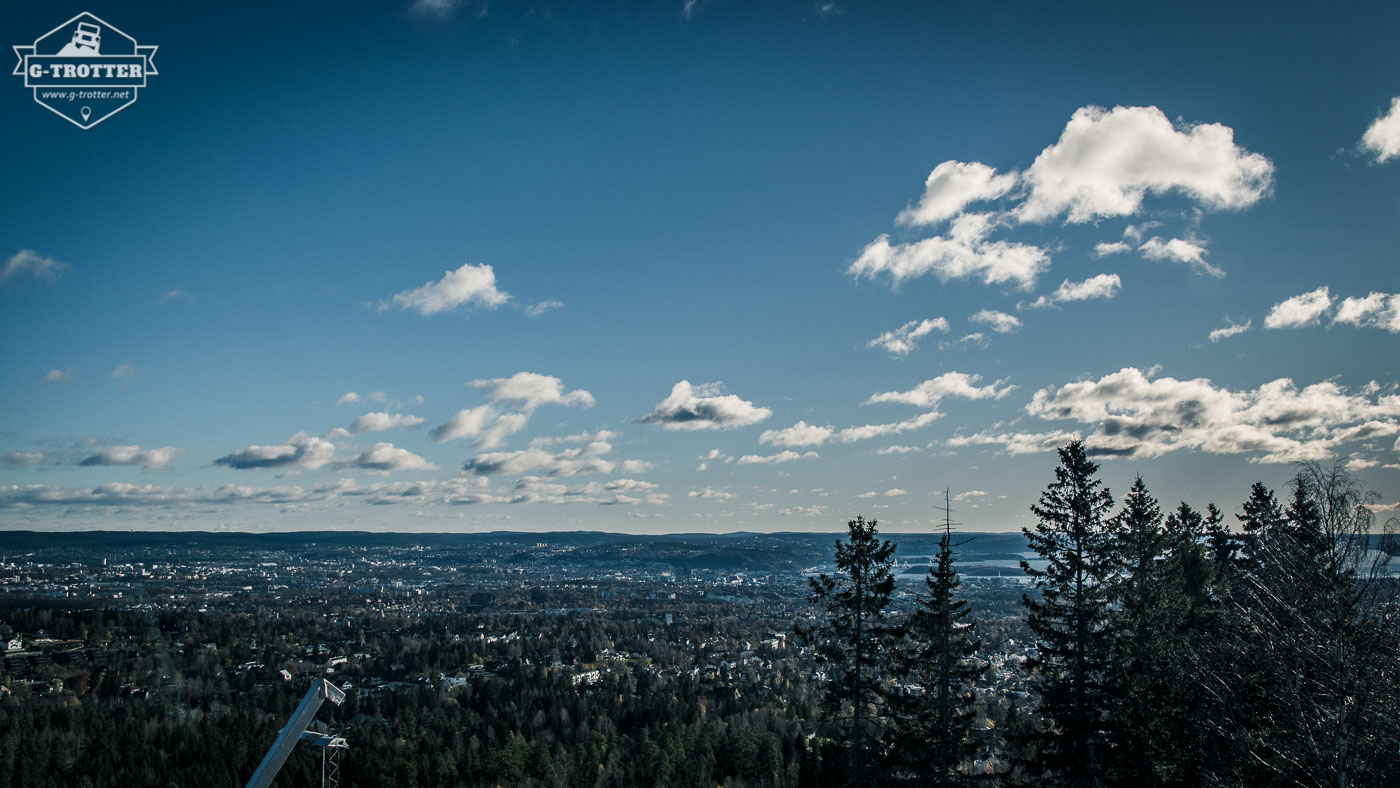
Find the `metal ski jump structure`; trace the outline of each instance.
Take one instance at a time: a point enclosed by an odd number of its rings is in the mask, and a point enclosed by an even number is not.
[[[298,741],[306,740],[322,749],[322,788],[336,788],[339,784],[339,752],[348,748],[348,744],[343,737],[320,734],[307,730],[325,699],[339,706],[345,699],[345,692],[321,677],[314,682],[244,788],[268,788]]]

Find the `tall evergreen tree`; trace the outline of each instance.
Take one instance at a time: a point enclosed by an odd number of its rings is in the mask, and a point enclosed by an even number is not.
[[[897,653],[896,670],[905,680],[906,693],[892,698],[896,721],[889,734],[892,774],[900,781],[923,785],[946,786],[965,784],[966,778],[957,770],[960,762],[973,756],[977,745],[972,736],[973,686],[982,669],[975,656],[981,642],[974,640],[970,603],[958,595],[961,582],[955,567],[950,520],[946,515],[936,564],[930,567],[926,582],[926,595],[922,595],[903,633]],[[950,513],[945,495],[945,513]]]
[[[1093,786],[1101,784],[1104,755],[1104,731],[1108,700],[1105,684],[1109,650],[1109,612],[1119,561],[1114,548],[1113,525],[1104,518],[1114,502],[1110,493],[1095,476],[1098,466],[1089,459],[1081,442],[1075,441],[1059,450],[1060,466],[1055,469],[1055,478],[1031,509],[1039,521],[1034,529],[1022,529],[1031,549],[1047,561],[1046,569],[1038,569],[1023,560],[1022,567],[1030,577],[1038,596],[1023,595],[1028,624],[1038,640],[1040,677],[1041,712],[1051,723],[1039,755],[1040,765],[1046,772],[1039,784]]]
[[[1165,741],[1160,706],[1167,677],[1161,671],[1170,643],[1164,635],[1171,622],[1171,590],[1165,562],[1171,540],[1163,527],[1163,516],[1156,499],[1151,496],[1141,476],[1137,476],[1116,519],[1117,547],[1123,574],[1115,590],[1116,611],[1113,617],[1113,656],[1109,684],[1113,709],[1111,774],[1115,782],[1149,785],[1160,784],[1159,766]]]
[[[873,779],[872,769],[876,759],[887,695],[885,675],[893,627],[887,613],[895,581],[891,570],[895,548],[888,540],[878,539],[877,520],[867,522],[860,516],[848,522],[848,540],[836,543],[834,562],[839,573],[834,577],[823,574],[810,579],[811,600],[826,610],[825,622],[802,633],[805,640],[813,645],[816,659],[829,673],[823,696],[823,708],[837,724],[847,757],[846,776],[851,785],[866,785]]]

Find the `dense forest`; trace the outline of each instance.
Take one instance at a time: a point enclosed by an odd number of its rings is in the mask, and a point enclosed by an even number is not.
[[[1385,786],[1400,782],[1400,591],[1388,561],[1395,545],[1378,532],[1370,508],[1377,500],[1339,466],[1300,465],[1283,502],[1261,483],[1253,485],[1232,529],[1213,502],[1200,511],[1184,501],[1165,514],[1140,476],[1117,507],[1082,445],[1076,441],[1060,450],[1055,476],[1032,509],[1039,523],[1024,534],[1045,565],[1022,564],[1033,583],[1023,602],[1036,647],[1031,657],[1035,701],[1030,713],[1005,724],[1007,769],[991,776],[975,768],[976,612],[960,597],[947,534],[914,615],[902,618],[890,608],[892,544],[878,538],[875,522],[850,521],[848,541],[837,546],[837,574],[812,579],[813,596],[828,613],[821,625],[803,632],[832,678],[823,687],[823,732],[840,745],[840,760],[822,762],[849,784],[963,785],[985,780],[1017,785],[1092,786]]]
[[[1378,786],[1395,784],[1400,767],[1400,589],[1384,563],[1396,546],[1370,514],[1374,498],[1340,468],[1300,465],[1281,496],[1256,483],[1232,516],[1213,505],[1163,507],[1140,477],[1119,501],[1097,479],[1097,467],[1077,442],[1059,450],[1059,467],[1033,507],[1025,585],[964,583],[955,559],[959,536],[945,531],[915,594],[896,584],[896,547],[858,516],[835,546],[833,571],[811,577],[807,596],[790,606],[641,598],[563,615],[542,610],[393,614],[366,608],[260,608],[241,612],[143,603],[117,608],[0,603],[0,636],[21,633],[54,643],[41,661],[7,660],[0,682],[0,786],[242,786],[313,679],[324,676],[347,690],[344,705],[324,707],[318,718],[351,744],[339,766],[346,786],[817,786],[868,785]],[[276,785],[317,785],[324,753],[301,744],[284,766]]]

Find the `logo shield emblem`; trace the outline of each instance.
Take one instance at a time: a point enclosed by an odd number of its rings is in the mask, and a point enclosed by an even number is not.
[[[19,60],[12,75],[24,77],[26,87],[33,90],[35,101],[82,129],[90,129],[135,102],[149,77],[158,75],[153,59],[158,46],[139,44],[134,38],[90,13],[83,12],[41,36],[31,45],[13,47]]]

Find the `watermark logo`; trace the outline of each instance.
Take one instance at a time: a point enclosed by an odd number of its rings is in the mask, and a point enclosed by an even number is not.
[[[89,129],[136,102],[149,77],[158,75],[153,59],[158,46],[138,44],[134,38],[90,13],[84,12],[53,29],[29,45],[13,47],[19,59],[12,75],[24,77],[25,87],[33,90],[35,101],[83,129]]]

